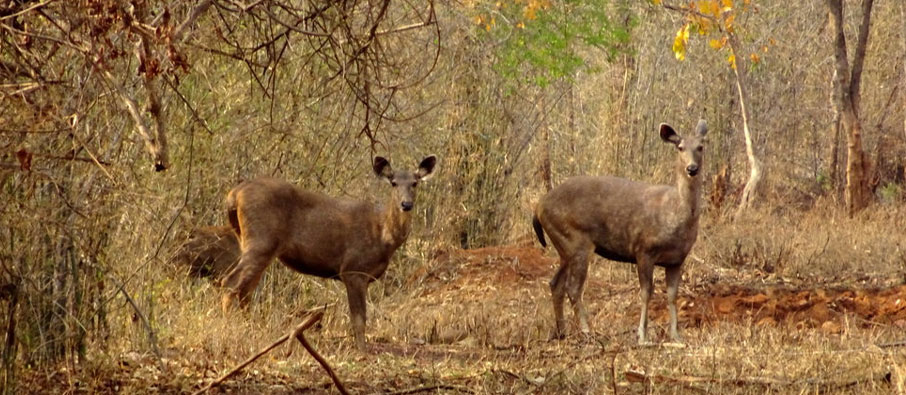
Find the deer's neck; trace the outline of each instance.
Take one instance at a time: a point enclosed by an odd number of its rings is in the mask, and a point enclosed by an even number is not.
[[[407,212],[400,210],[397,204],[391,204],[389,202],[382,208],[381,223],[381,238],[384,243],[389,245],[394,249],[400,246],[406,239],[409,233],[411,221],[411,212]]]
[[[689,177],[685,169],[685,164],[680,161],[676,164],[677,185],[677,189],[679,201],[679,207],[681,216],[686,220],[693,221],[697,220],[700,214],[700,192],[702,185],[702,174],[700,173],[694,177]]]

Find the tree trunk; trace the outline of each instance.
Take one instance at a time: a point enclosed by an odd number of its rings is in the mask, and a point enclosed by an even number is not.
[[[863,0],[863,17],[859,30],[859,35],[851,71],[848,62],[843,16],[843,0],[826,0],[833,24],[836,82],[841,89],[837,104],[842,117],[844,130],[847,136],[847,156],[846,183],[844,198],[847,213],[851,217],[870,203],[872,193],[869,180],[872,166],[866,157],[862,145],[862,126],[859,114],[861,75],[867,44],[873,0]]]
[[[738,216],[744,211],[752,207],[758,196],[758,187],[764,175],[764,171],[762,163],[757,154],[754,144],[754,140],[753,133],[750,126],[750,114],[748,105],[749,101],[747,86],[746,62],[744,57],[739,56],[739,47],[737,37],[732,33],[727,34],[730,47],[735,57],[736,64],[734,70],[741,114],[743,122],[743,126],[746,148],[746,153],[748,158],[750,169],[750,174],[746,184],[743,190],[741,199],[736,214]]]
[[[901,16],[901,20],[903,24],[902,31],[904,55],[906,55],[906,2],[902,1],[899,2],[900,6]],[[902,86],[906,89],[906,62],[903,63]],[[906,117],[904,117],[903,132],[903,136],[905,142],[906,140]],[[902,108],[906,108],[906,103],[904,103]]]

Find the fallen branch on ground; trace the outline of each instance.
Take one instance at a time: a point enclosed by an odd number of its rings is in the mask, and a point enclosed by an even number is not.
[[[902,341],[878,344],[877,346],[881,348],[889,348],[906,346],[906,340],[902,340]]]
[[[311,347],[304,335],[305,328],[301,326],[294,331],[293,335],[313,357],[325,370],[341,394],[348,395],[349,393],[333,370],[324,358]],[[319,319],[323,315],[322,311],[317,313]]]
[[[386,395],[406,395],[418,393],[423,392],[434,392],[440,390],[449,390],[462,392],[467,393],[474,394],[475,392],[470,389],[463,387],[452,385],[438,384],[440,385],[436,385],[417,387],[382,394]]]
[[[696,376],[683,375],[679,376],[667,376],[629,369],[625,373],[625,377],[629,382],[649,384],[655,382],[672,383],[692,387],[696,384],[711,384],[744,386],[748,385],[771,386],[812,385],[827,388],[838,388],[850,387],[860,383],[881,380],[890,381],[890,373],[875,374],[853,380],[837,381],[815,378],[791,381],[772,378],[758,377],[724,378]]]
[[[323,316],[323,311],[317,311],[310,315],[306,321],[299,325],[291,332],[281,337],[265,348],[216,380],[192,394],[198,395],[203,393],[220,384],[224,381],[231,377],[256,360],[269,352],[292,337],[296,336],[320,321]],[[306,347],[310,353],[314,351]],[[320,358],[319,355],[316,359]],[[333,376],[331,371],[332,379]]]

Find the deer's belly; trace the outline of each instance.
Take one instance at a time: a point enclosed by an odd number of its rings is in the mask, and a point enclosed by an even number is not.
[[[330,265],[322,265],[306,262],[288,257],[280,257],[280,260],[287,266],[295,271],[305,274],[325,278],[336,278],[338,274],[338,269]]]

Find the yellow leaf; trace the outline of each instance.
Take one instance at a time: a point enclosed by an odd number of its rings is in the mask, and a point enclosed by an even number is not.
[[[751,53],[750,58],[752,62],[756,64],[760,62],[760,58],[758,54],[756,53]]]
[[[709,45],[713,48],[718,50],[722,48],[723,47],[723,43],[719,40],[715,39],[711,39],[709,43]]]
[[[726,25],[728,29],[729,28],[732,26],[735,19],[735,14],[729,14],[725,19],[725,27]]]
[[[711,4],[710,2],[711,14],[716,17],[720,17],[720,5],[717,0],[712,0]]]
[[[681,61],[685,59],[686,48],[686,44],[688,40],[690,25],[686,24],[677,32],[672,48],[676,58]]]
[[[730,64],[731,68],[735,70],[736,68],[736,61],[735,54],[731,52],[728,57],[728,61]]]
[[[732,10],[733,6],[733,1],[731,0],[722,0],[722,6],[723,4],[722,11],[724,11],[724,12]]]
[[[655,5],[660,5],[662,1],[663,0],[651,0],[651,2]]]

